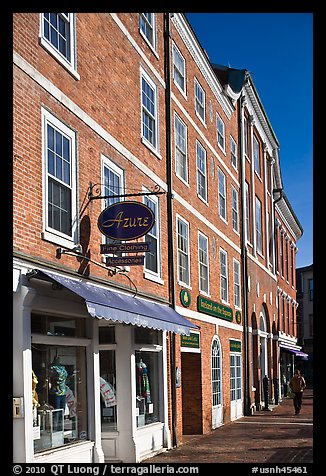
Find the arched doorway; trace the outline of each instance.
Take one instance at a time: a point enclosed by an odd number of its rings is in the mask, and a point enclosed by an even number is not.
[[[260,393],[263,397],[264,394],[263,387],[263,381],[264,377],[269,375],[268,364],[268,357],[267,336],[268,338],[266,313],[263,306],[260,312],[259,323],[260,344],[259,351],[260,377]]]
[[[220,343],[218,337],[214,336],[212,343],[211,352],[211,369],[212,391],[212,427],[213,429],[223,424],[223,413],[222,390],[222,360]]]

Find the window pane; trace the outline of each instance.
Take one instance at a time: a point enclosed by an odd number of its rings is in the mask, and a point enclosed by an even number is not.
[[[101,415],[101,423],[102,431],[115,431],[117,428],[117,410],[116,387],[116,377],[115,354],[115,350],[100,350],[100,393]]]
[[[35,452],[76,442],[88,438],[87,427],[87,406],[86,393],[87,389],[86,358],[85,347],[35,344],[32,347],[32,363],[33,371],[32,378],[35,385],[33,412],[33,426],[39,429],[40,438],[34,439],[34,448]]]
[[[160,403],[161,387],[159,378],[161,366],[161,352],[151,352],[135,351],[136,371],[136,413],[137,427],[141,427],[152,423],[160,421]]]

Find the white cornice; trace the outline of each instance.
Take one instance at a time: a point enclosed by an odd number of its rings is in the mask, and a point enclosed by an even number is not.
[[[213,71],[210,63],[207,59],[203,52],[200,44],[199,44],[197,39],[189,28],[187,23],[182,13],[174,13],[172,21],[181,38],[206,81],[229,120],[234,109],[224,95],[222,87]]]
[[[275,208],[285,226],[290,233],[292,237],[297,242],[302,235],[302,231],[298,225],[297,221],[293,215],[284,198],[280,198],[282,199],[276,203]]]

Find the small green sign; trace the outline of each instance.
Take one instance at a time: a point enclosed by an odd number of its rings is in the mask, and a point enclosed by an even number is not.
[[[239,352],[241,353],[242,346],[241,345],[241,341],[230,339],[230,351],[233,352]]]
[[[231,308],[218,303],[198,295],[197,302],[197,308],[200,312],[208,314],[215,317],[230,321],[233,321],[233,312]]]
[[[200,349],[200,334],[190,332],[189,336],[185,335],[181,335],[181,346],[184,347]]]
[[[181,302],[184,307],[189,307],[189,306],[191,302],[191,296],[189,291],[185,289],[182,289],[180,293],[180,298]]]
[[[241,313],[240,311],[236,311],[235,318],[236,322],[239,324],[241,324]]]

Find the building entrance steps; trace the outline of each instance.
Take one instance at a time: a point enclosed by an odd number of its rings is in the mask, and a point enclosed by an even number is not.
[[[302,408],[299,415],[294,415],[293,399],[286,398],[277,406],[269,405],[269,411],[265,410],[257,411],[253,415],[244,417],[222,426],[205,435],[194,435],[186,436],[182,445],[143,461],[143,463],[225,463],[274,463],[304,464],[313,462],[313,389],[306,389],[303,398]]]

